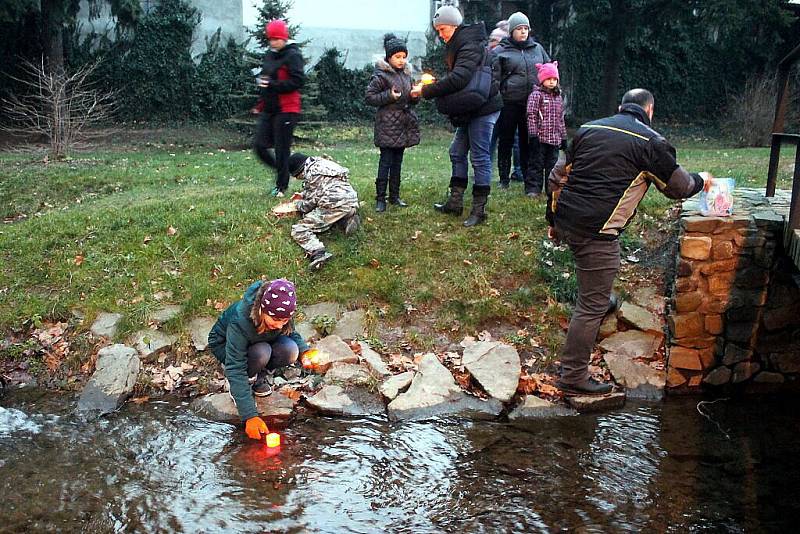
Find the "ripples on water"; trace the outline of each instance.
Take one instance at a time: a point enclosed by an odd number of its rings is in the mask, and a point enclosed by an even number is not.
[[[797,490],[798,404],[754,399],[716,405],[711,414],[732,432],[730,441],[694,410],[695,400],[674,399],[664,404],[630,405],[624,410],[600,415],[541,420],[521,428],[499,423],[438,422],[392,424],[380,419],[337,420],[322,418],[298,421],[284,432],[282,453],[269,457],[264,446],[247,439],[239,428],[198,419],[183,406],[160,403],[127,407],[123,412],[93,423],[78,422],[63,409],[63,399],[41,398],[0,410],[0,531],[173,532],[457,532],[548,532],[579,528],[586,532],[649,531],[653,532],[781,530],[794,524]]]

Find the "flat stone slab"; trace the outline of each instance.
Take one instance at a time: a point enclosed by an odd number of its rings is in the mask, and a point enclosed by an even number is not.
[[[210,331],[216,322],[216,319],[206,316],[201,317],[197,317],[190,322],[189,327],[192,343],[196,350],[201,351],[205,350],[208,345],[208,336]]]
[[[333,334],[338,336],[343,339],[354,339],[360,336],[363,336],[365,332],[365,311],[360,309],[352,311],[345,312],[337,322]]]
[[[175,342],[177,337],[173,335],[169,335],[158,330],[146,329],[134,334],[132,338],[134,346],[142,357],[146,357],[163,352],[169,351]]]
[[[89,330],[96,336],[112,339],[116,336],[116,334],[118,327],[123,318],[123,315],[118,313],[110,313],[104,312],[99,314]]]
[[[443,416],[455,415],[478,419],[495,419],[504,407],[498,399],[482,400],[468,395],[461,390],[450,373],[433,354],[426,354],[422,358],[408,391],[397,396],[388,406],[390,420],[423,420]]]
[[[325,385],[317,394],[307,399],[307,403],[316,410],[322,413],[330,415],[359,416],[377,415],[385,413],[385,406],[380,396],[369,392],[362,388],[344,388],[338,385]]]
[[[168,321],[178,316],[182,312],[182,307],[178,305],[164,305],[155,310],[148,318],[149,321],[160,324]]]
[[[375,379],[371,374],[367,367],[357,364],[343,364],[332,367],[326,374],[324,380],[325,384],[352,385],[360,385],[365,386],[375,383]]]
[[[372,350],[368,343],[364,341],[360,342],[361,348],[361,358],[374,375],[384,378],[392,375],[392,374],[384,360],[376,351]]]
[[[666,302],[663,295],[659,294],[655,287],[649,286],[644,286],[634,290],[631,296],[632,302],[637,305],[657,314],[664,314]]]
[[[470,373],[489,395],[503,402],[509,402],[517,390],[521,370],[521,365],[518,353],[512,346],[499,342],[477,342],[466,347],[463,352],[462,363]]]
[[[510,412],[508,416],[511,421],[530,419],[537,419],[550,417],[567,416],[576,415],[577,413],[574,409],[560,404],[553,403],[544,399],[529,394],[516,408]]]
[[[603,356],[616,382],[626,388],[626,394],[628,398],[647,400],[659,400],[663,398],[663,394],[666,383],[666,373],[636,361],[625,355],[610,353]]]
[[[631,358],[644,357],[649,358],[657,351],[661,343],[661,337],[651,333],[634,330],[630,330],[623,332],[619,332],[603,340],[599,345],[604,351],[627,356]]]
[[[709,385],[716,386],[723,385],[729,383],[732,375],[732,372],[730,368],[723,366],[721,366],[714,369],[704,377],[703,382]]]
[[[307,322],[311,322],[316,316],[326,316],[338,320],[342,313],[342,308],[339,304],[330,302],[322,302],[310,306],[306,306],[301,309],[303,316]]]
[[[227,392],[204,395],[196,399],[191,403],[191,407],[200,415],[210,420],[222,422],[240,422],[240,417],[235,404]],[[272,395],[265,397],[255,397],[257,410],[260,416],[268,419],[267,423],[288,420],[292,416],[294,408],[294,402],[287,397],[275,391]]]
[[[567,397],[566,399],[569,404],[580,413],[587,413],[611,410],[620,408],[624,406],[626,396],[624,392],[613,392],[609,394],[598,396],[583,396]]]
[[[598,333],[598,338],[602,340],[607,338],[616,333],[618,329],[618,319],[615,313],[604,318],[600,326]]]
[[[121,344],[116,344],[104,348],[99,351],[95,372],[85,387],[77,404],[77,411],[81,413],[91,412],[97,415],[101,415],[115,411],[131,394],[136,383],[141,365],[140,359],[135,349]]]
[[[345,364],[358,364],[358,357],[350,348],[339,336],[332,335],[324,338],[317,342],[314,347],[320,351],[318,367],[320,373],[325,373],[331,366]]]
[[[294,326],[297,333],[305,340],[316,338],[319,334],[313,324],[308,321],[302,321],[300,322],[296,322]]]
[[[400,392],[405,391],[410,385],[414,376],[414,371],[405,371],[407,372],[392,376],[386,379],[380,388],[380,393],[390,401],[396,398]]]
[[[621,320],[639,330],[657,335],[663,335],[663,327],[659,317],[647,309],[628,302],[624,302],[619,311],[618,315]]]

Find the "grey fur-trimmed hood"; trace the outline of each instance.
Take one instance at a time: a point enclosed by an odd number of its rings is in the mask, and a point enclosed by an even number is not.
[[[379,58],[375,63],[376,70],[378,70],[390,73],[397,72],[388,62],[385,58]],[[412,71],[410,63],[406,63],[402,72],[410,76],[412,73]]]

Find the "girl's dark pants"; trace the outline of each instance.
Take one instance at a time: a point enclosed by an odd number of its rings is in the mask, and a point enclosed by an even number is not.
[[[266,369],[271,370],[290,365],[296,361],[299,353],[298,347],[294,340],[286,336],[281,335],[273,343],[262,342],[251,345],[248,349],[248,377],[256,376],[259,372]]]
[[[299,117],[299,113],[269,113],[263,112],[259,121],[254,142],[254,148],[257,155],[262,162],[275,169],[277,174],[276,187],[282,191],[287,189],[289,184],[289,169],[288,164],[293,136],[293,132]]]
[[[525,176],[525,194],[531,193],[538,194],[542,193],[544,184],[558,159],[558,146],[540,142],[538,137],[530,136],[528,140],[528,150],[529,164]]]
[[[262,342],[253,344],[248,347],[247,359],[247,371],[248,377],[254,377],[261,371],[266,369],[270,370],[291,365],[297,360],[299,353],[299,349],[296,343],[290,337],[281,335],[272,342]],[[210,347],[219,361],[224,362],[226,358],[225,349],[225,343],[223,338],[222,342]]]
[[[396,148],[380,147],[380,157],[378,165],[378,172],[376,182],[376,200],[384,200],[386,195],[387,183],[389,187],[389,199],[394,200],[399,199],[401,169],[405,148]]]

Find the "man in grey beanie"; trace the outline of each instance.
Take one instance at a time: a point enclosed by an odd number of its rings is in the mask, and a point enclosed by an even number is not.
[[[451,5],[442,5],[435,13],[431,24],[435,27],[441,25],[460,26],[463,21],[463,17],[460,11],[455,7]]]

